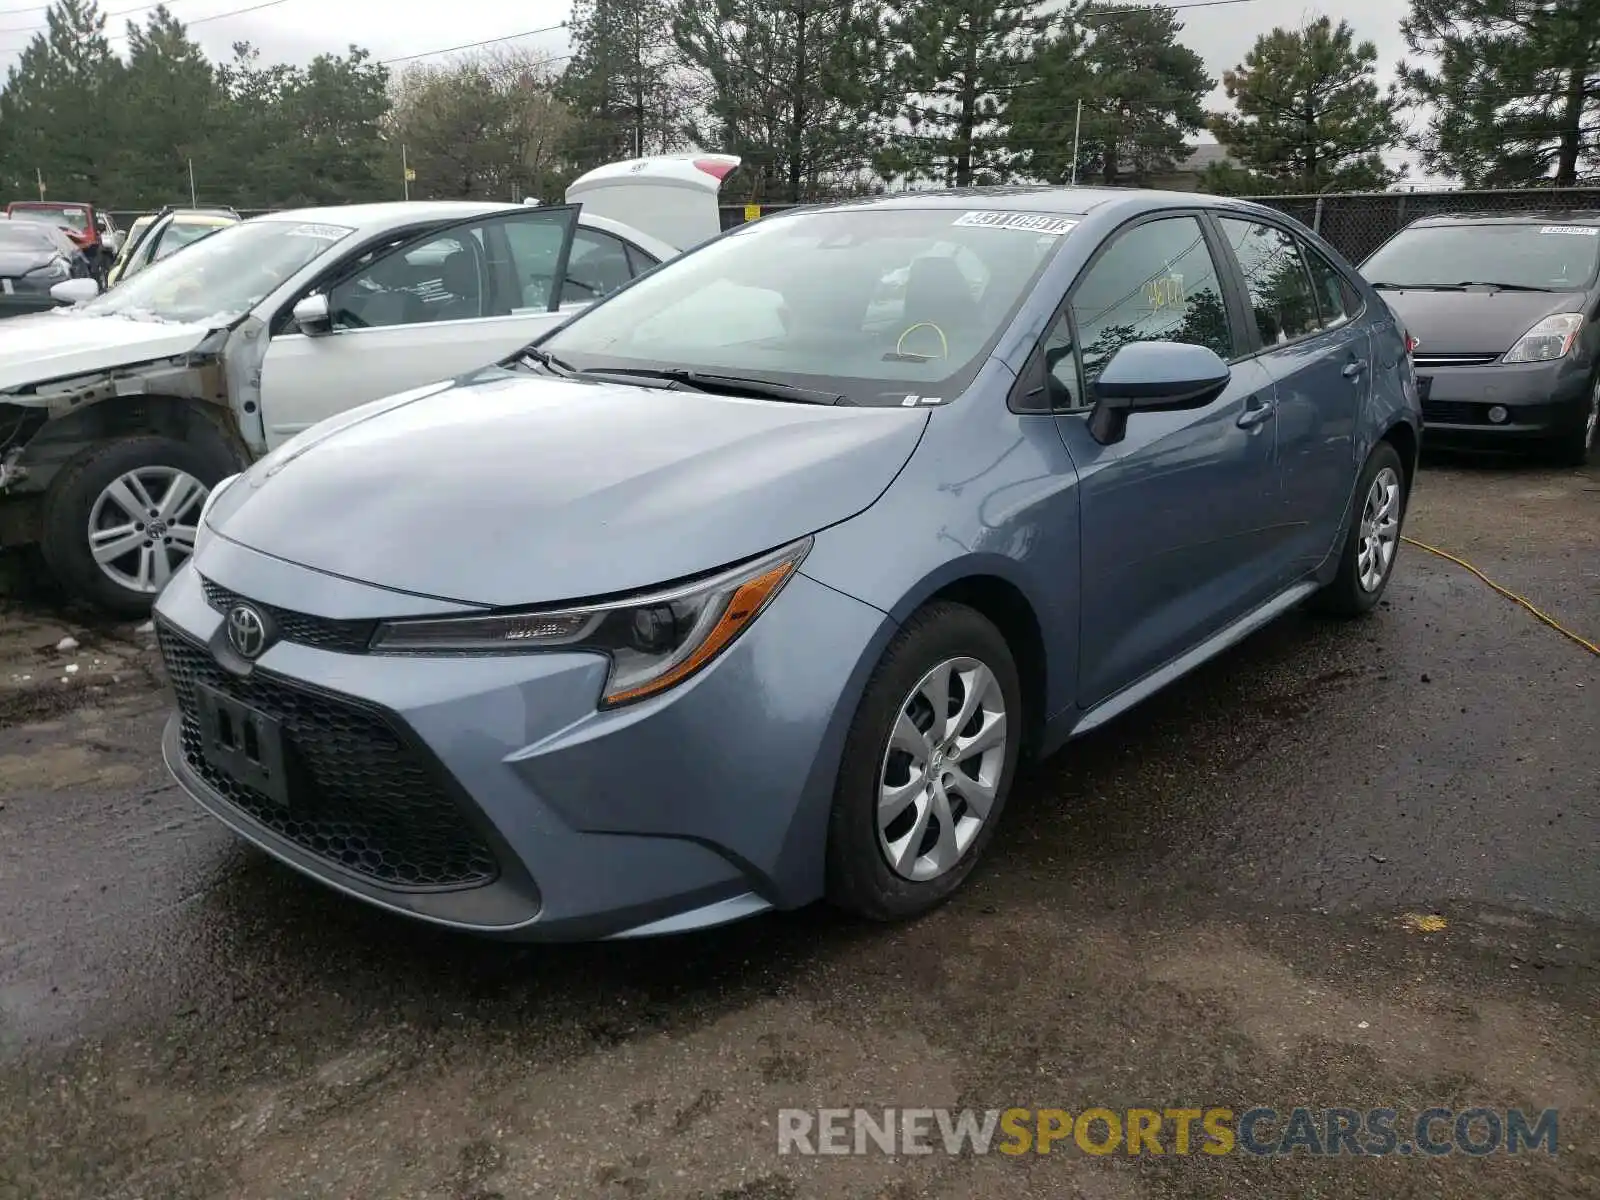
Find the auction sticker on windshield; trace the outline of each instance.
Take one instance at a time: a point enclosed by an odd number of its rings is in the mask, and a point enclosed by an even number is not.
[[[982,227],[1020,230],[1053,236],[1065,234],[1079,222],[1075,219],[1047,214],[1019,212],[985,211],[971,211],[964,213],[952,223],[959,227]]]
[[[1593,237],[1600,236],[1600,227],[1548,226],[1540,227],[1539,234],[1560,234]]]
[[[287,231],[288,236],[308,237],[322,240],[335,241],[340,239],[352,232],[349,228],[333,225],[311,224],[301,224]]]

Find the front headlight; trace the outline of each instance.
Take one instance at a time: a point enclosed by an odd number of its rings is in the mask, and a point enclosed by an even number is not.
[[[657,695],[698,673],[748,628],[798,569],[812,543],[808,537],[781,550],[707,579],[676,588],[600,604],[543,611],[461,618],[430,618],[381,624],[371,644],[372,652],[394,654],[464,654],[578,650],[605,654],[612,662],[600,704],[611,708]]]
[[[1582,313],[1561,313],[1544,318],[1519,339],[1503,358],[1505,363],[1526,363],[1558,360],[1569,353],[1583,324],[1584,319]]]
[[[52,279],[67,278],[71,273],[70,267],[64,259],[56,257],[46,264],[27,272],[27,277],[33,278]]]

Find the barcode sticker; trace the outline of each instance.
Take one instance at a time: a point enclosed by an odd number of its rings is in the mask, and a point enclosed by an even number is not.
[[[1066,233],[1078,223],[1076,219],[1047,214],[1019,212],[983,211],[970,211],[963,214],[952,223],[960,227],[981,227],[1019,230],[1051,236],[1059,236]]]
[[[1554,226],[1546,226],[1539,229],[1540,234],[1560,234],[1591,237],[1600,236],[1600,227]]]

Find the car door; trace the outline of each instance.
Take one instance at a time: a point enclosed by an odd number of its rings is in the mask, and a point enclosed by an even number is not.
[[[432,230],[333,271],[289,302],[277,321],[262,363],[260,389],[267,446],[276,446],[314,423],[370,400],[487,366],[512,354],[566,318],[556,309],[578,210],[572,206],[533,207],[470,219]],[[305,294],[323,294],[329,299],[329,331],[306,334],[286,315]]]
[[[1285,538],[1284,582],[1317,566],[1332,549],[1353,484],[1355,424],[1372,381],[1371,336],[1348,308],[1352,297],[1359,311],[1359,296],[1325,257],[1285,228],[1264,220],[1219,215],[1218,223],[1237,269],[1261,349],[1261,359],[1276,383],[1279,464]]]
[[[573,233],[573,249],[566,259],[566,271],[562,279],[562,313],[570,317],[611,294],[641,272],[635,268],[629,253],[643,254],[642,250],[601,229],[579,226]]]
[[[1273,380],[1251,355],[1236,294],[1218,264],[1224,261],[1215,230],[1198,213],[1161,213],[1114,233],[1079,277],[1042,351],[1058,397],[1058,428],[1079,474],[1081,559],[1075,575],[1080,593],[1079,704],[1090,706],[1128,687],[1267,600],[1273,594],[1275,536],[1271,526],[1278,502]],[[1201,409],[1132,414],[1122,440],[1102,446],[1088,429],[1096,379],[1118,347],[1147,339],[1204,344],[1232,364],[1232,380],[1216,400]]]

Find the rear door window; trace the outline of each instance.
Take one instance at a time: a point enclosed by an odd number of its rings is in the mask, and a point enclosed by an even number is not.
[[[1244,278],[1248,301],[1262,342],[1269,347],[1290,342],[1319,331],[1321,318],[1310,278],[1295,238],[1276,226],[1230,217],[1219,217],[1219,224],[1235,255]]]
[[[1335,328],[1356,316],[1360,307],[1359,296],[1342,274],[1319,251],[1302,241],[1300,247],[1312,279],[1322,328]]]

